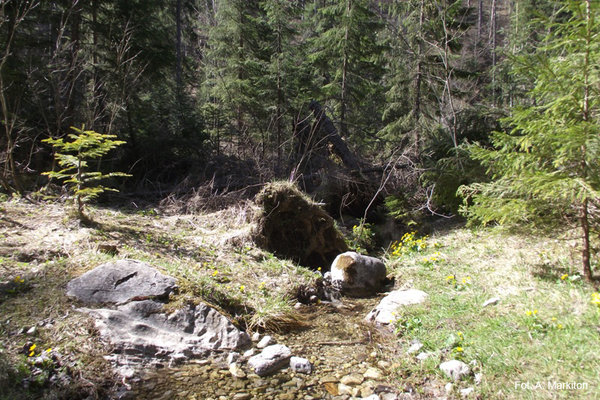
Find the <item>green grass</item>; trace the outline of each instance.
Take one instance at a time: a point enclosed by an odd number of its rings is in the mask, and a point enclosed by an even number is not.
[[[428,245],[423,249],[406,251],[417,239],[392,248],[388,260],[398,283],[426,291],[430,295],[426,304],[404,308],[395,324],[400,340],[408,345],[411,340],[418,339],[424,344],[424,351],[434,352],[434,356],[422,363],[410,357],[400,362],[396,371],[400,377],[418,382],[433,374],[443,381],[448,381],[437,368],[441,362],[457,358],[474,365],[474,372],[483,374],[481,384],[474,386],[477,394],[485,398],[503,399],[600,398],[599,376],[600,366],[600,309],[590,302],[594,288],[579,279],[571,255],[573,243],[510,233],[500,228],[482,230],[458,229],[446,234],[424,239]],[[588,390],[548,390],[547,382],[580,382],[589,384]],[[502,298],[498,304],[482,308],[483,301],[496,296]],[[461,388],[475,385],[472,378],[457,385]],[[517,382],[530,382],[532,389],[521,388]],[[538,381],[543,387],[533,389]]]

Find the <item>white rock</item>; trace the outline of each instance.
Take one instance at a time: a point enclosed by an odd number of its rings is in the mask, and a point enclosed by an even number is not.
[[[227,357],[226,361],[227,365],[233,364],[234,363],[240,358],[240,354],[237,352],[230,352]]]
[[[352,388],[349,386],[342,383],[341,383],[339,384],[338,385],[338,393],[340,396],[345,395],[352,395]]]
[[[446,394],[450,394],[453,390],[454,389],[454,385],[451,383],[447,383],[444,388],[445,388],[445,390]]]
[[[384,263],[379,259],[350,251],[341,254],[336,257],[331,266],[331,280],[334,285],[339,285],[342,292],[348,295],[357,297],[374,294],[381,290],[386,279],[386,268]]]
[[[295,372],[306,374],[310,374],[312,370],[312,366],[309,360],[304,358],[298,357],[291,357],[290,360],[290,368]]]
[[[461,397],[465,398],[469,396],[474,392],[474,388],[472,387],[468,387],[470,388],[461,389],[460,391]]]
[[[494,297],[485,301],[482,305],[482,307],[486,307],[488,306],[497,304],[501,299],[498,297]]]
[[[373,394],[367,397],[363,397],[362,400],[381,400],[381,399],[377,394]]]
[[[461,361],[457,360],[450,360],[439,365],[440,370],[455,381],[459,381],[464,377],[470,374],[471,371],[468,365]]]
[[[245,359],[247,359],[255,355],[256,352],[255,349],[250,349],[246,351],[245,351],[242,356]]]
[[[272,337],[268,335],[266,335],[257,343],[256,347],[259,349],[263,349],[270,345],[274,343],[274,341]]]
[[[233,363],[229,365],[229,371],[231,374],[233,376],[241,379],[246,377],[246,374],[242,369],[237,363]]]
[[[422,361],[432,356],[435,353],[429,352],[421,352],[415,357],[419,360]]]
[[[476,373],[474,379],[475,384],[479,385],[479,383],[480,385],[483,377],[483,374],[481,373]]]
[[[286,365],[289,365],[289,359],[291,356],[291,350],[286,346],[280,344],[276,344],[267,347],[259,354],[252,357],[248,360],[248,365],[253,368],[256,374],[260,376],[265,376],[282,368]]]
[[[407,351],[407,354],[411,354],[416,353],[423,347],[423,344],[417,340],[413,342]]]
[[[251,338],[252,342],[259,342],[261,336],[259,332],[255,332],[252,336]]]
[[[423,303],[427,299],[428,294],[420,290],[412,289],[407,290],[398,290],[390,292],[387,296],[383,298],[379,304],[364,318],[369,322],[374,322],[378,324],[385,325],[392,323],[396,320],[396,312],[399,307],[403,306]]]

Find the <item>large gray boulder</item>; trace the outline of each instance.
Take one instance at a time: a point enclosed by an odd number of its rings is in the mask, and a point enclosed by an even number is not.
[[[395,322],[398,309],[403,306],[423,303],[428,297],[427,293],[420,290],[412,289],[407,290],[398,290],[390,292],[387,296],[383,298],[380,302],[366,317],[366,321],[382,325],[387,325]]]
[[[288,365],[291,355],[291,350],[286,346],[278,344],[268,346],[259,354],[252,357],[248,360],[248,364],[258,376],[265,376],[275,372],[280,369]]]
[[[386,280],[386,268],[383,262],[377,258],[367,256],[354,252],[346,252],[337,256],[333,262],[331,268],[331,278],[332,284],[340,288],[342,293],[353,297],[368,296],[374,294],[381,290]]]
[[[152,358],[177,358],[177,359],[202,357],[214,351],[234,350],[246,347],[251,342],[248,334],[239,330],[224,316],[214,309],[205,304],[189,305],[172,313],[168,314],[162,312],[163,304],[155,301],[147,300],[131,302],[113,309],[80,309],[96,318],[96,327],[102,336],[114,346],[115,352],[142,356]]]
[[[134,260],[119,260],[104,264],[70,281],[67,286],[67,295],[78,299],[86,303],[112,303],[121,304],[134,299],[144,298],[161,299],[167,299],[170,293],[178,287],[174,278],[164,275],[146,263]]]

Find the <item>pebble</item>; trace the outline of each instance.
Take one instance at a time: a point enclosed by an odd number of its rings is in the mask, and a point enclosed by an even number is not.
[[[242,379],[246,377],[246,374],[242,369],[237,363],[233,363],[229,365],[229,371],[233,377],[237,378]]]
[[[466,397],[470,396],[474,391],[474,389],[473,387],[469,387],[469,388],[462,389],[461,388],[460,393],[463,398]]]
[[[319,382],[322,384],[329,383],[333,383],[338,382],[338,379],[336,377],[332,376],[324,376],[319,379]]]
[[[341,384],[352,386],[360,385],[364,380],[364,376],[360,374],[355,373],[344,376],[340,380]]]
[[[364,378],[368,379],[379,380],[383,379],[383,374],[380,370],[376,368],[370,367],[363,373]]]
[[[260,334],[259,332],[255,332],[252,336],[251,338],[252,342],[258,342],[260,339]]]
[[[423,344],[421,342],[417,341],[413,342],[407,351],[407,354],[411,354],[416,353],[423,347]]]
[[[249,393],[237,393],[231,398],[234,400],[248,400],[252,398],[252,395]]]
[[[501,299],[498,297],[494,297],[485,301],[482,305],[482,307],[486,307],[488,306],[497,304]]]
[[[266,335],[257,343],[256,347],[259,349],[263,349],[268,346],[274,343],[274,341],[272,337],[268,335]]]

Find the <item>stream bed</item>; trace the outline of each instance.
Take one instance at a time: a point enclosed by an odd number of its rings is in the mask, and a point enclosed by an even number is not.
[[[279,343],[288,346],[292,351],[292,355],[309,359],[314,367],[311,374],[294,373],[290,368],[285,368],[274,374],[264,377],[255,374],[243,363],[243,377],[233,377],[225,360],[226,354],[206,360],[197,360],[175,367],[152,368],[144,371],[139,380],[132,382],[132,393],[136,399],[236,400],[253,399],[289,400],[294,399],[343,399],[367,397],[376,393],[383,399],[396,399],[403,390],[394,379],[394,359],[400,355],[400,349],[394,336],[390,333],[379,330],[364,321],[365,316],[379,301],[381,297],[364,299],[343,299],[342,304],[321,303],[316,305],[301,307],[300,312],[309,324],[307,328],[299,331],[277,334],[268,333]]]

